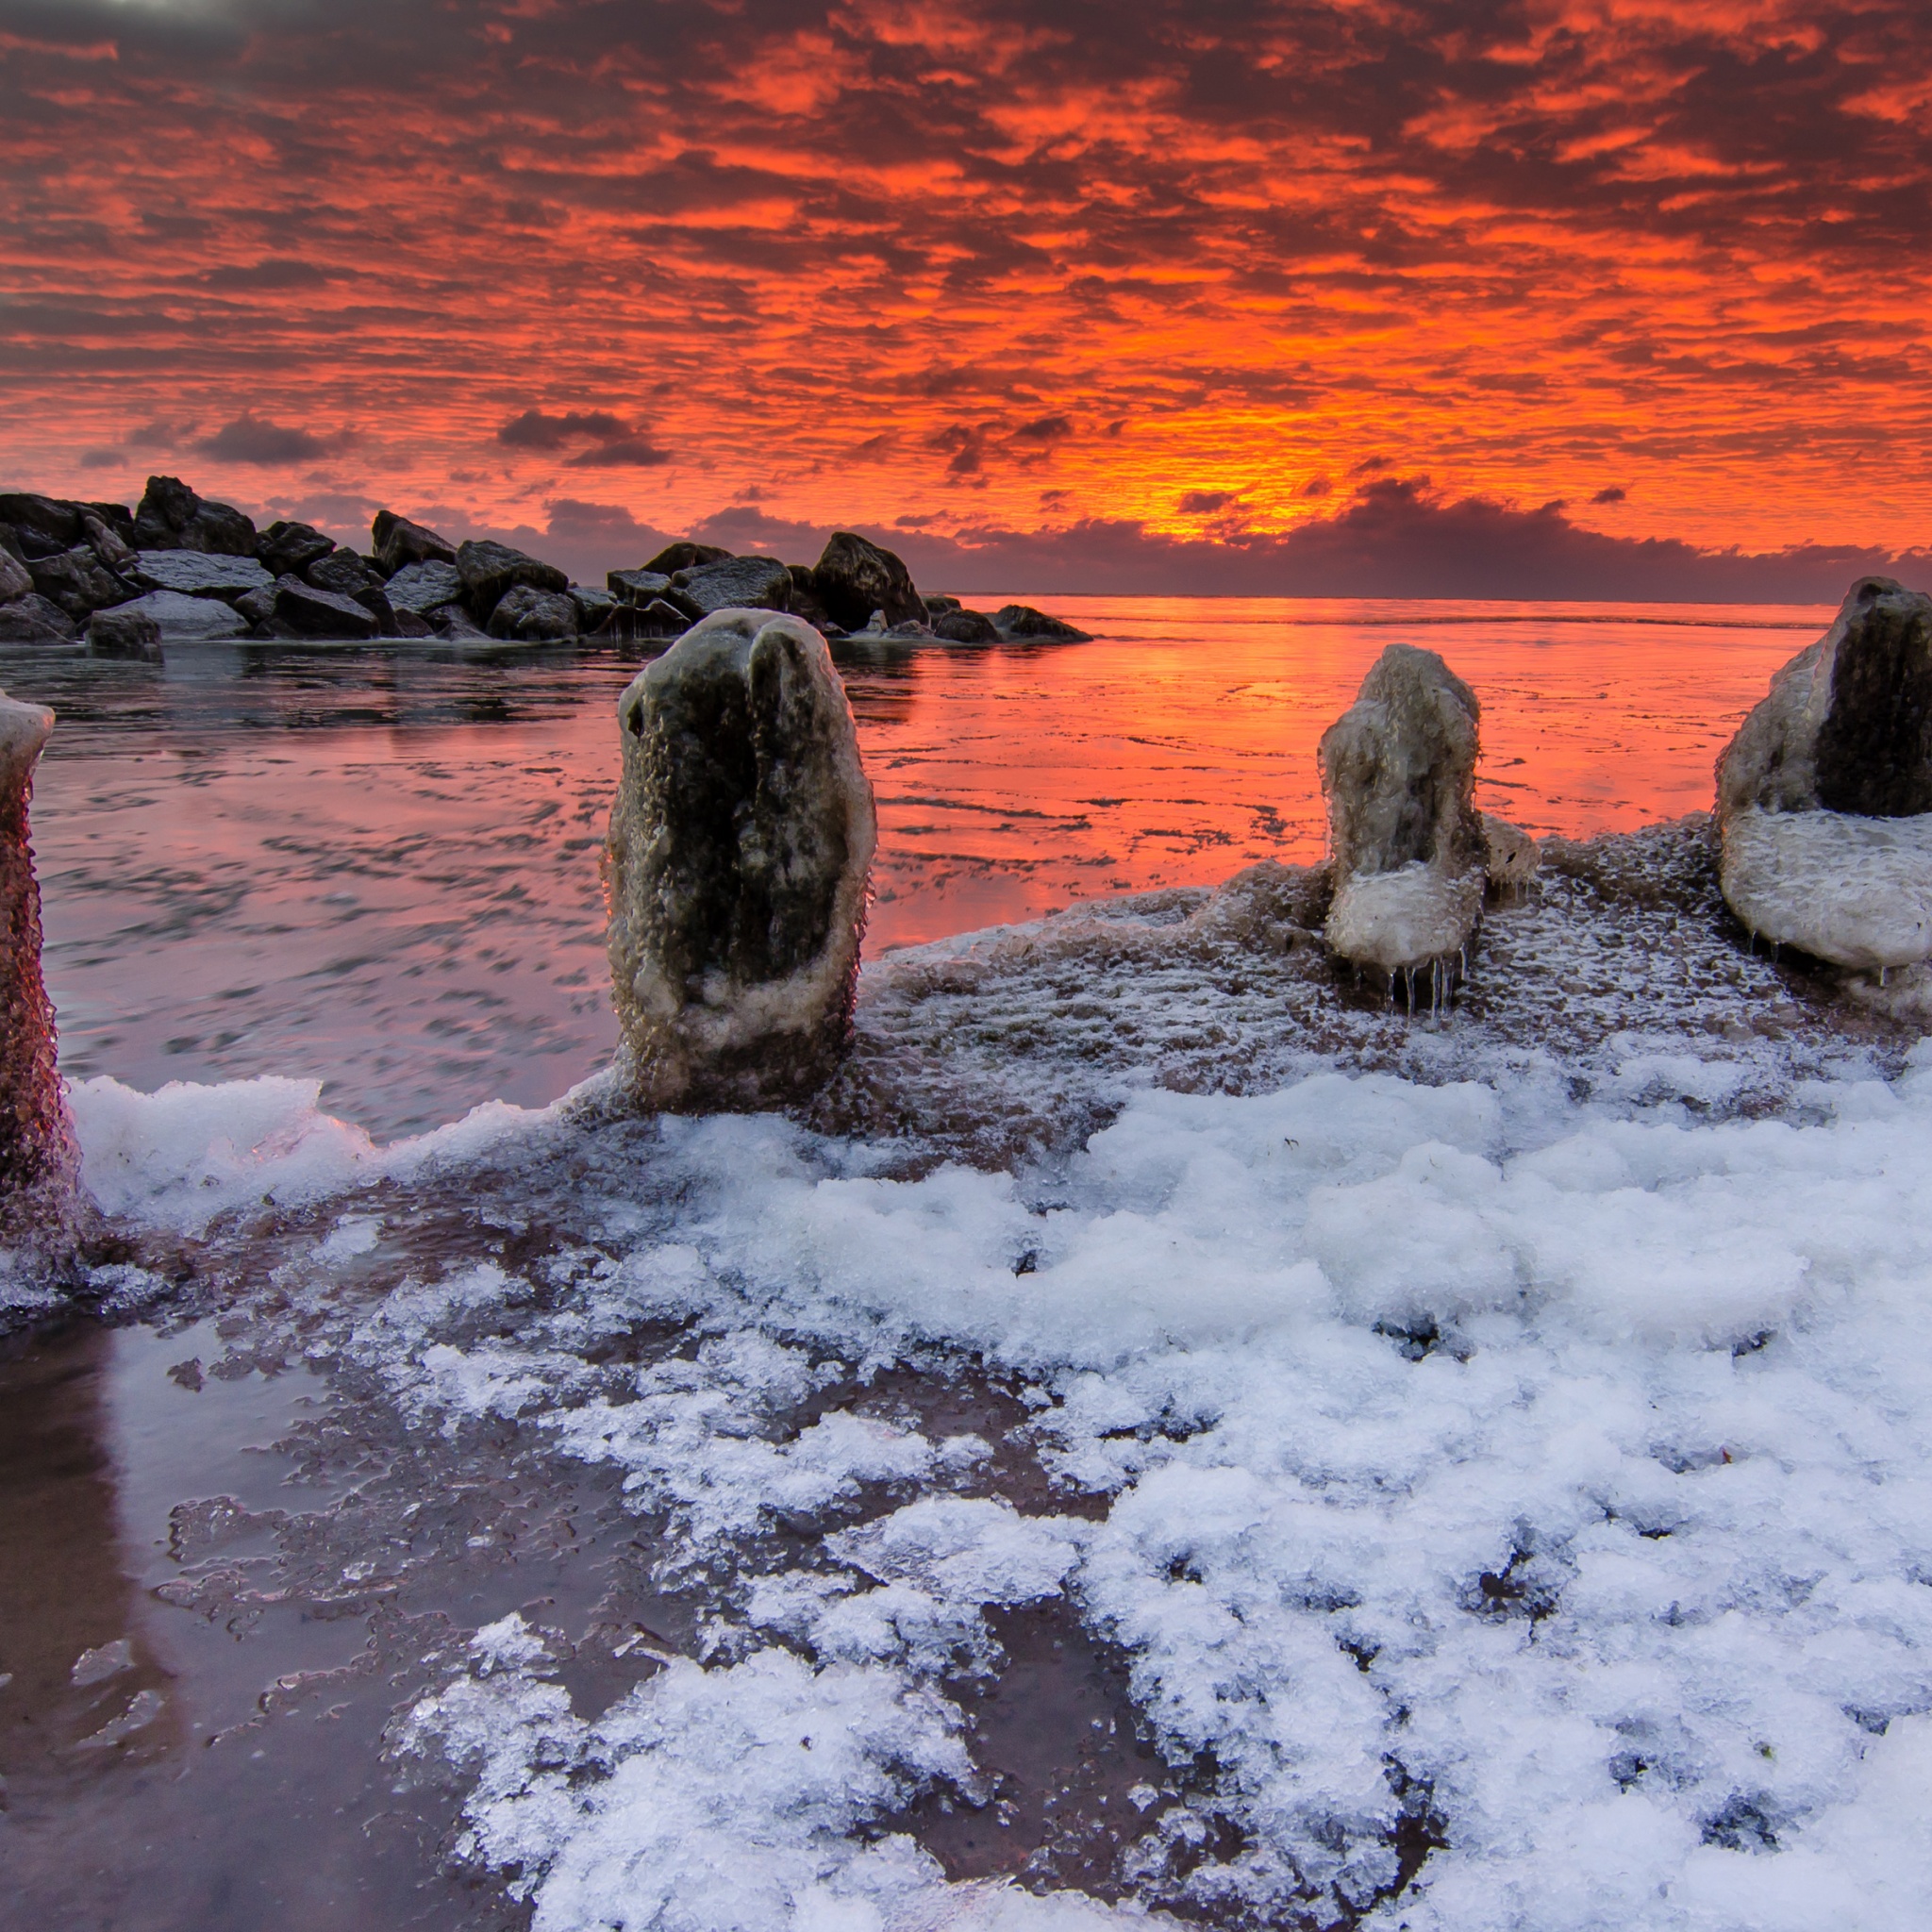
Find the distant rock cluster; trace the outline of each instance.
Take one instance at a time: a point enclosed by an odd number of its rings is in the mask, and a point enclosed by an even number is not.
[[[582,637],[672,638],[720,608],[767,609],[799,616],[831,639],[853,635],[973,643],[1022,640],[1084,641],[1086,634],[1027,606],[1010,605],[989,616],[949,597],[922,598],[901,558],[852,532],[836,532],[816,566],[798,566],[691,542],[675,543],[640,568],[611,572],[603,590],[573,584],[563,570],[493,540],[452,541],[386,509],[374,518],[367,555],[341,546],[308,524],[279,520],[262,530],[234,507],[205,500],[176,477],[151,476],[139,507],[0,493],[0,642],[72,645],[83,641],[96,655],[150,655],[166,642],[222,639],[362,641],[382,637],[537,643]]]

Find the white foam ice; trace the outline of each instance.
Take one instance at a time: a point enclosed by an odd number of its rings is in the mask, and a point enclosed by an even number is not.
[[[684,1559],[743,1566],[708,1663],[676,1660],[600,1719],[575,1719],[535,1646],[499,1643],[415,1716],[415,1738],[476,1764],[472,1854],[525,1876],[541,1927],[810,1928],[1094,1919],[1091,1902],[953,1886],[908,1840],[860,1830],[932,1783],[976,1789],[942,1659],[980,1644],[986,1607],[1063,1592],[1127,1655],[1135,1697],[1173,1762],[1211,1756],[1249,1848],[1211,1878],[1261,1917],[1293,1896],[1410,1932],[1708,1932],[1910,1924],[1932,1881],[1922,1794],[1932,1757],[1932,1049],[1919,1048],[1900,1079],[1814,1081],[1785,1118],[1700,1123],[1678,1103],[1724,1085],[1659,1042],[1631,1041],[1625,1091],[1584,1107],[1543,1086],[1319,1074],[1255,1097],[1143,1092],[1053,1177],[946,1169],[894,1180],[773,1119],[665,1122],[657,1153],[678,1179],[675,1222],[578,1271],[555,1306],[483,1341],[457,1336],[449,1310],[491,1304],[514,1279],[485,1256],[372,1314],[362,1342],[408,1402],[450,1425],[487,1412],[624,1470],[637,1502],[672,1519]],[[194,1219],[245,1146],[315,1174],[367,1172],[369,1159],[255,1083],[182,1101],[166,1136],[132,1137],[130,1102],[75,1108],[91,1172],[116,1172],[129,1210]],[[1060,1480],[1108,1499],[1101,1521],[986,1495],[982,1446],[857,1411],[833,1384],[901,1361],[969,1357],[1017,1380],[1035,1407],[1025,1439]],[[649,1316],[691,1323],[695,1348],[631,1370],[593,1369],[583,1339]],[[860,1513],[803,1568],[755,1527],[841,1499]],[[1423,1791],[1447,1840],[1393,1903],[1395,1820]]]
[[[1338,888],[1325,927],[1326,941],[1339,958],[1393,974],[1457,956],[1472,939],[1481,908],[1486,876],[1481,869],[1457,874],[1421,859],[1384,873],[1349,875]]]

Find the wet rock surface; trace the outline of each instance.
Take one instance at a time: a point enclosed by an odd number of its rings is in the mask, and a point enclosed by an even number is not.
[[[725,610],[695,627],[628,687],[618,706],[625,758],[608,839],[613,993],[624,1039],[624,1081],[644,1106],[766,1106],[821,1084],[846,1045],[876,820],[849,706],[823,639],[795,619]]]

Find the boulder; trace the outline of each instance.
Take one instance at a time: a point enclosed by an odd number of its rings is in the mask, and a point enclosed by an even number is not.
[[[145,618],[155,623],[162,644],[227,639],[245,635],[248,621],[218,597],[194,595],[172,590],[156,590],[108,611],[96,613],[96,620],[110,619],[117,625]]]
[[[854,533],[838,530],[828,541],[812,574],[813,590],[820,603],[837,624],[850,632],[866,626],[874,610],[883,611],[887,625],[908,622],[924,623],[927,612],[906,566],[896,555]]]
[[[421,639],[436,635],[435,628],[425,616],[412,610],[399,610],[394,613],[394,635],[406,639]]]
[[[471,613],[480,623],[486,622],[502,596],[514,585],[523,584],[543,591],[566,591],[569,580],[562,571],[496,541],[464,541],[457,550],[455,562]]]
[[[50,556],[71,548],[84,539],[79,506],[30,492],[0,493],[0,523],[9,526],[16,538],[20,554],[27,558]]]
[[[131,550],[134,546],[134,524],[132,511],[126,505],[106,502],[88,502],[78,506],[82,511],[90,513],[109,528],[118,540]]]
[[[578,634],[584,636],[599,635],[608,627],[617,608],[618,601],[609,591],[573,584],[569,593],[576,613]]]
[[[335,542],[311,525],[298,522],[277,521],[258,539],[257,556],[273,575],[304,575],[311,565],[336,549]]]
[[[1847,969],[1878,972],[1932,958],[1932,597],[1874,576],[1854,584],[1827,634],[1792,658],[1774,678],[1769,694],[1747,717],[1719,761],[1717,790],[1722,891],[1732,910],[1752,934]]]
[[[231,506],[204,500],[177,477],[149,477],[147,487],[134,518],[134,547],[142,550],[180,549],[252,558],[258,540],[252,521]]]
[[[661,596],[670,587],[671,579],[669,574],[648,569],[614,570],[607,574],[607,585],[609,591],[618,601],[641,607]]]
[[[945,594],[925,594],[923,600],[929,617],[936,617],[949,610],[958,610],[963,608],[959,599]]]
[[[674,573],[664,597],[687,611],[693,620],[728,608],[789,610],[791,587],[790,568],[773,558],[734,557]]]
[[[1520,893],[1531,882],[1540,867],[1541,853],[1533,837],[1522,828],[1486,813],[1480,815],[1485,845],[1487,884],[1491,891],[1505,895]]]
[[[356,599],[320,589],[290,574],[275,580],[275,623],[288,626],[297,637],[341,641],[362,641],[375,637],[378,628],[376,616]]]
[[[372,523],[372,538],[376,562],[387,576],[408,565],[433,561],[455,565],[458,548],[435,530],[386,510],[379,511]]]
[[[249,591],[272,587],[275,580],[258,560],[251,557],[161,549],[138,552],[134,581],[143,590],[172,591],[192,596],[232,600]]]
[[[96,657],[155,659],[161,656],[162,636],[159,624],[153,615],[132,603],[94,612],[89,623],[86,635],[90,654]]]
[[[126,601],[135,593],[134,586],[103,567],[91,545],[82,543],[68,551],[33,561],[27,566],[35,589],[78,623],[83,623],[94,610]]]
[[[462,594],[462,582],[453,563],[438,559],[429,559],[403,565],[390,577],[383,589],[393,610],[422,616],[441,606],[458,602]]]
[[[849,705],[822,636],[793,617],[734,609],[708,616],[630,684],[618,706],[624,765],[608,830],[609,953],[621,1034],[619,1077],[641,1106],[666,1109],[765,1108],[807,1094],[831,1074],[848,1041],[877,820]]]
[[[1473,795],[1480,709],[1473,691],[1432,652],[1396,643],[1385,650],[1363,681],[1357,701],[1324,735],[1318,751],[1328,808],[1334,891],[1325,934],[1330,950],[1341,959],[1394,976],[1426,966],[1439,969],[1437,982],[1459,966],[1481,914],[1489,851]]]
[[[577,608],[569,593],[538,589],[528,584],[516,584],[508,590],[492,610],[487,629],[491,638],[523,641],[558,641],[574,638],[578,634]]]
[[[0,642],[42,644],[72,643],[78,638],[77,625],[57,605],[34,591],[22,597],[0,606]]]
[[[678,572],[729,559],[734,554],[724,548],[681,540],[667,546],[642,567],[645,572],[669,576]]]
[[[1028,606],[1009,604],[995,613],[992,620],[1002,637],[1012,640],[1072,641],[1091,641],[1091,634]]]
[[[962,608],[956,604],[952,608],[942,609],[932,616],[929,628],[935,637],[947,641],[962,643],[989,643],[1002,641],[999,628],[991,618],[982,612]]]
[[[791,612],[829,637],[843,637],[843,627],[836,623],[816,593],[813,567],[794,564],[788,567],[791,581],[789,606]]]
[[[276,593],[275,584],[246,591],[234,600],[233,608],[252,627],[266,626],[274,621]]]
[[[8,550],[0,549],[0,605],[10,603],[27,595],[34,589],[34,581],[26,564]]]
[[[40,893],[32,861],[28,819],[33,772],[55,722],[52,711],[0,695],[0,920],[7,940],[0,951],[0,1190],[11,1221],[24,1198],[49,1188],[70,1189],[78,1174],[78,1161],[56,1059],[55,1012],[42,977]]]
[[[679,637],[690,625],[691,620],[685,612],[662,598],[658,598],[642,607],[619,606],[610,632],[619,639],[650,640]]]
[[[137,553],[122,536],[118,527],[105,521],[91,508],[83,509],[81,521],[87,542],[103,568],[124,578],[131,580],[138,562]]]
[[[382,578],[368,560],[346,549],[336,549],[309,564],[301,575],[304,580],[318,589],[358,602],[375,618],[380,634],[394,634],[394,612]]]
[[[489,633],[475,625],[465,606],[460,603],[453,603],[432,608],[423,614],[438,635],[451,641],[463,642],[491,642]]]

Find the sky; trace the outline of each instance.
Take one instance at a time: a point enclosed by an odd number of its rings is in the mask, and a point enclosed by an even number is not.
[[[1828,597],[1874,566],[1932,584],[1932,35],[1911,0],[1349,0],[1266,5],[1210,0],[0,0],[0,486],[130,501],[155,470],[251,510],[356,530],[387,505],[453,532],[508,531],[586,575],[691,532],[798,558],[834,525],[875,532],[951,587],[1354,594]]]

